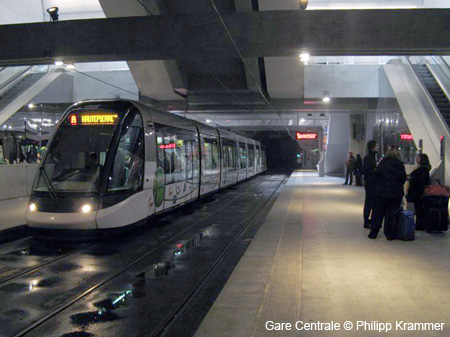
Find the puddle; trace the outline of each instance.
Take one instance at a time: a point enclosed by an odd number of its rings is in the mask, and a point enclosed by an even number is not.
[[[191,240],[187,241],[183,241],[177,244],[176,245],[176,249],[174,252],[174,256],[177,257],[185,253],[190,250],[190,249],[195,248],[200,246],[201,241],[205,236],[206,231],[203,232],[195,235],[194,235]]]
[[[155,279],[162,276],[169,275],[169,271],[175,267],[175,266],[172,262],[168,261],[169,262],[162,262],[154,264],[147,270],[136,275],[135,276],[142,279],[144,281],[147,279]]]
[[[71,320],[72,324],[74,324],[82,326],[86,326],[90,324],[96,323],[100,323],[109,322],[117,320],[122,318],[120,316],[112,312],[99,310],[99,311],[79,313],[71,316]]]
[[[53,272],[58,273],[67,272],[77,270],[82,268],[82,267],[76,264],[68,262],[64,262],[51,266],[50,268]]]
[[[110,295],[110,298],[98,302],[92,303],[99,310],[95,311],[87,312],[76,314],[71,316],[71,320],[72,324],[76,324],[84,327],[90,324],[108,322],[114,321],[123,318],[112,311],[130,304],[126,301],[133,296],[133,292],[131,290],[127,290],[123,292]]]
[[[29,312],[26,311],[21,309],[13,309],[3,312],[3,314],[7,316],[12,317],[16,320],[18,316],[20,319],[21,320],[30,316]]]
[[[58,277],[52,277],[47,279],[37,280],[32,280],[27,283],[11,283],[4,286],[0,288],[1,293],[2,292],[17,293],[37,290],[39,288],[49,288],[54,287],[62,283],[63,279]]]
[[[96,335],[87,332],[81,331],[77,331],[73,332],[67,333],[63,335],[60,336],[63,337],[93,337]]]
[[[104,311],[108,311],[117,309],[124,306],[128,304],[127,301],[133,294],[132,290],[128,290],[126,291],[121,293],[117,293],[112,295],[108,299],[93,303],[95,307],[99,308],[99,312]]]

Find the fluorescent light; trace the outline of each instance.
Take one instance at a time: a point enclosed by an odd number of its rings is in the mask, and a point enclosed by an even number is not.
[[[360,10],[381,9],[416,9],[419,7],[415,6],[378,6],[368,5],[367,7],[361,6],[360,7],[356,6],[349,6],[321,7],[319,6],[315,7],[310,5],[306,10]]]
[[[302,52],[299,56],[301,61],[305,64],[307,64],[307,63],[310,58],[310,54],[305,52],[303,54]]]

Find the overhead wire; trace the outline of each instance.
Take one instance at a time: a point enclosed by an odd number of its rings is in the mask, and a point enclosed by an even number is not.
[[[216,12],[219,16],[220,20],[224,26],[227,33],[231,41],[246,69],[266,103],[271,109],[279,118],[286,129],[289,135],[290,135],[289,129],[284,125],[284,122],[279,113],[273,107],[267,99],[261,89],[258,85],[253,75],[244,61],[243,58],[225,24],[213,1],[212,0],[212,4]],[[241,99],[228,87],[208,68],[202,60],[194,59],[192,61],[199,63],[218,83],[238,101],[242,103]],[[242,104],[245,108],[249,110],[258,117],[261,121],[265,122],[266,120],[257,113],[253,111],[253,108],[245,104]],[[152,15],[156,15],[147,7],[139,0],[136,0],[144,9],[148,14]],[[177,39],[177,43],[178,42],[186,49],[187,49],[183,40]],[[208,119],[197,116],[190,112],[187,112],[191,115],[197,118],[206,120]],[[268,126],[274,131],[278,133],[280,132],[270,124]],[[226,128],[226,126],[223,126],[216,123],[212,123],[221,127]],[[215,101],[209,100],[211,102]]]
[[[210,0],[210,2],[212,6],[224,28],[226,33],[228,36],[233,46],[245,68],[247,72],[250,76],[259,92],[266,103],[279,117],[280,119],[283,123],[283,125],[290,136],[290,132],[289,129],[285,126],[282,118],[279,112],[277,112],[265,95],[261,88],[258,84],[255,78],[246,63],[242,55],[242,54],[236,44],[221,14],[216,5],[214,0]]]

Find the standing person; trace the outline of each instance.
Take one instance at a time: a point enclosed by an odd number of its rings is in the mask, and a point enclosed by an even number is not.
[[[406,180],[406,174],[405,167],[401,159],[401,155],[397,147],[392,146],[388,150],[385,156],[378,166],[376,171],[377,183],[377,195],[375,207],[374,218],[368,238],[372,239],[376,238],[384,218],[384,234],[388,240],[392,240],[396,239],[398,234],[396,214],[399,211],[404,193],[404,184]]]
[[[363,163],[360,154],[357,154],[357,155],[354,167],[354,172],[356,180],[356,186],[362,186],[362,178],[361,180],[362,173],[362,169]]]
[[[422,196],[424,192],[425,186],[430,184],[430,178],[429,174],[431,167],[428,156],[425,154],[418,154],[416,158],[417,167],[412,171],[409,180],[409,187],[407,193],[407,200],[414,203],[415,210],[416,216],[416,230],[425,230],[424,220],[425,222],[424,216],[423,201]]]
[[[365,201],[363,214],[364,222],[364,228],[370,228],[371,223],[373,219],[373,213],[375,208],[376,194],[376,174],[377,160],[376,156],[379,149],[378,143],[374,140],[370,140],[367,144],[368,153],[366,155],[363,160],[363,171],[365,182]]]
[[[349,152],[349,157],[346,162],[346,179],[344,185],[347,185],[349,181],[349,185],[352,185],[353,179],[353,174],[355,163],[355,157],[354,157],[352,152]]]

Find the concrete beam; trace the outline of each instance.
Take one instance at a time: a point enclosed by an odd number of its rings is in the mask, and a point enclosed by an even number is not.
[[[332,11],[288,11],[242,12],[224,16],[225,21],[243,57],[294,56],[307,48],[312,55],[409,55],[450,54],[450,9],[422,9],[418,10],[354,10]],[[0,65],[48,63],[58,58],[72,61],[155,60],[202,58],[219,58],[238,57],[218,18],[214,13],[184,16],[153,16],[50,22],[19,25],[0,25]]]

